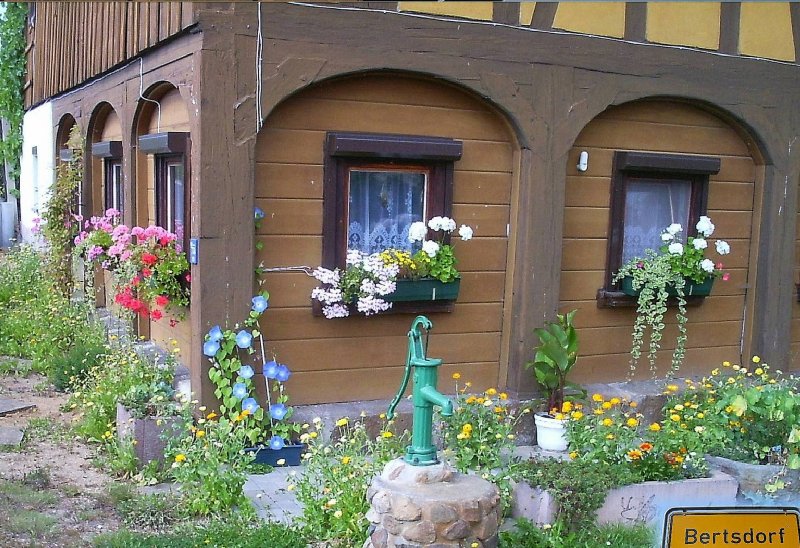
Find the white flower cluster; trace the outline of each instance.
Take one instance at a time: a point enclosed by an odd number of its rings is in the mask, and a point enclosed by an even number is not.
[[[422,242],[422,249],[429,257],[434,258],[442,246],[436,241],[426,239],[428,229],[450,233],[456,230],[457,224],[452,218],[439,216],[435,216],[429,220],[427,224],[422,221],[415,222],[410,226],[408,238],[410,242]],[[473,236],[473,229],[467,225],[462,225],[458,230],[459,235],[463,241],[470,240]]]
[[[394,292],[396,288],[395,280],[399,269],[397,264],[385,265],[378,254],[368,255],[356,250],[348,250],[346,260],[347,270],[343,273],[339,268],[332,270],[320,267],[311,274],[323,285],[312,289],[311,297],[321,303],[323,313],[327,319],[349,316],[348,303],[354,300],[358,311],[368,316],[391,308],[392,304],[381,298]],[[351,294],[347,294],[349,288],[354,281],[357,285],[357,290]]]
[[[701,251],[708,248],[708,243],[707,238],[713,234],[715,227],[708,216],[701,216],[695,228],[698,232],[698,236],[693,238],[689,238],[689,244],[696,250]],[[681,242],[677,241],[678,235],[683,229],[679,223],[671,223],[661,235],[661,240],[666,244],[668,241],[667,250],[670,255],[684,255],[684,246]],[[715,246],[716,252],[721,255],[725,255],[730,253],[730,246],[725,240],[715,240]],[[705,257],[699,264],[700,268],[704,271],[710,274],[714,272],[716,267],[713,261]]]

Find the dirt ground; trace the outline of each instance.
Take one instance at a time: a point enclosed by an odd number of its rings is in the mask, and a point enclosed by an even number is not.
[[[104,473],[92,464],[98,450],[74,438],[65,428],[73,419],[72,414],[60,411],[68,396],[52,390],[45,377],[33,373],[23,376],[13,372],[0,375],[0,399],[12,399],[35,404],[35,408],[0,416],[0,426],[27,429],[20,448],[0,447],[0,546],[86,546],[91,544],[91,538],[99,533],[117,530],[121,525],[108,493],[108,486],[117,481]]]

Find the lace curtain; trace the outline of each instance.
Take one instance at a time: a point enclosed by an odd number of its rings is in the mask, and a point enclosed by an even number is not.
[[[623,263],[635,257],[642,257],[646,248],[657,250],[662,246],[661,233],[669,224],[678,223],[684,228],[679,237],[685,241],[688,221],[691,192],[691,183],[686,180],[660,180],[634,179],[628,181],[626,187],[625,218],[622,258]]]
[[[379,252],[387,248],[393,248],[412,251],[412,244],[408,240],[408,229],[413,222],[423,220],[426,177],[426,173],[410,171],[384,171],[350,170],[349,202],[348,249],[355,249],[367,253]]]

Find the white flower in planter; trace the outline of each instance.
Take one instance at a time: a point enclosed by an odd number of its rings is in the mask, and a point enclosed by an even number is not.
[[[696,238],[692,240],[693,247],[697,250],[699,250],[706,249],[708,245],[707,240],[706,240],[702,238]]]
[[[675,255],[679,255],[683,254],[683,244],[679,242],[672,242],[668,247],[668,252],[671,254]]]
[[[714,231],[715,227],[711,220],[708,216],[701,216],[696,226],[697,231],[706,237],[711,236]]]
[[[443,229],[444,218],[440,216],[435,216],[428,221],[428,227],[432,230],[437,231]]]
[[[466,225],[462,225],[459,229],[459,234],[462,240],[466,241],[471,239],[473,236],[473,229],[470,227]]]
[[[714,271],[715,267],[714,263],[712,260],[705,258],[707,259],[703,259],[700,263],[700,267],[706,272],[711,273]]]
[[[682,231],[682,226],[678,223],[673,223],[668,226],[666,230],[670,235],[674,236],[678,233]]]
[[[424,240],[427,233],[427,227],[423,221],[419,221],[411,224],[409,230],[409,234],[408,239],[412,242],[420,241],[420,242]]]
[[[436,242],[431,240],[427,240],[423,242],[423,250],[429,257],[434,258],[438,252],[440,248],[439,244]]]
[[[674,239],[674,235],[668,232],[661,233],[661,237],[662,241],[666,242],[670,241]]]
[[[721,255],[725,255],[730,253],[730,248],[729,244],[725,241],[721,240],[717,240],[715,243],[717,253]]]

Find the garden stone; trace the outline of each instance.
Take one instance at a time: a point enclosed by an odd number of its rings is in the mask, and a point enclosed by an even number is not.
[[[434,523],[449,523],[457,519],[456,511],[450,506],[445,504],[433,504],[427,508],[423,517]]]
[[[764,486],[776,477],[780,476],[787,484],[787,491],[800,492],[800,470],[789,470],[779,465],[764,465],[744,463],[721,457],[707,456],[707,460],[711,466],[735,478],[738,482],[739,494],[744,495],[751,494],[764,490]]]
[[[401,495],[392,497],[391,507],[393,510],[392,514],[397,520],[406,521],[414,521],[419,519],[421,515],[421,508],[410,499],[408,497]]]
[[[444,537],[448,540],[457,540],[465,538],[470,534],[471,530],[469,523],[462,520],[457,520],[448,527],[443,533]]]
[[[0,416],[1,416],[37,407],[34,403],[29,403],[11,399],[4,399],[0,398]]]
[[[17,447],[21,444],[24,434],[22,430],[14,427],[4,427],[0,426],[0,446],[12,446]]]
[[[473,522],[477,522],[481,520],[482,516],[479,502],[476,500],[469,500],[461,502],[461,510],[460,514],[468,521]]]
[[[436,540],[436,532],[433,524],[428,521],[419,521],[404,528],[402,533],[405,538],[413,542],[417,542],[428,545]]]
[[[491,512],[486,516],[474,530],[476,537],[482,540],[490,537],[497,532],[498,526],[498,520],[496,512]]]
[[[393,516],[389,515],[383,515],[380,522],[384,529],[390,533],[395,535],[399,535],[402,530],[402,524],[396,520]]]
[[[391,508],[391,502],[389,494],[385,491],[379,491],[373,496],[371,503],[373,508],[378,512],[382,514],[388,512]]]

